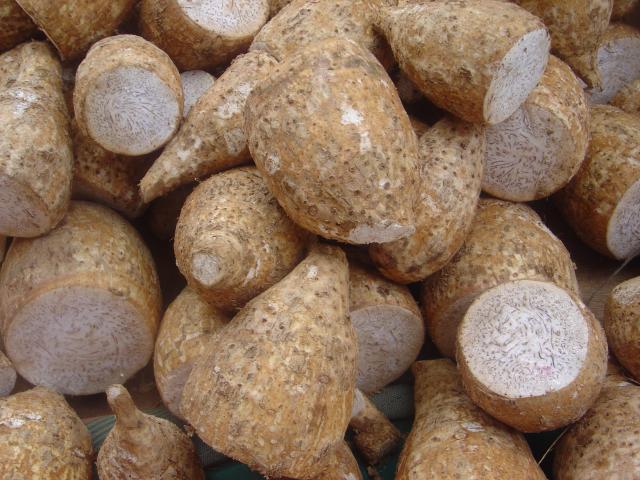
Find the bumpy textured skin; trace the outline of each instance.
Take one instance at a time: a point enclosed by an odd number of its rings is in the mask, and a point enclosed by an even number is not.
[[[0,351],[0,397],[8,395],[13,391],[17,377],[17,374],[13,366],[10,361],[5,354]]]
[[[23,8],[57,48],[63,60],[74,60],[80,58],[94,42],[111,35],[126,17],[136,2],[135,0],[60,0],[53,2],[49,0],[15,0]]]
[[[404,286],[398,285],[382,277],[373,270],[355,262],[350,265],[350,312],[374,305],[390,305],[403,308],[414,314],[418,318],[422,317],[416,302],[408,288]]]
[[[470,229],[480,194],[485,148],[485,132],[484,127],[467,123],[452,117],[447,117],[436,124],[419,139],[418,147],[420,166],[419,198],[416,207],[416,232],[409,237],[392,242],[370,246],[369,254],[380,271],[394,281],[405,284],[420,281],[444,267],[462,245]]]
[[[165,480],[204,480],[204,474],[192,442],[188,436],[177,426],[168,420],[145,414],[136,408],[128,392],[120,385],[112,385],[107,390],[107,398],[116,417],[115,424],[102,445],[97,458],[97,469],[100,480],[148,480],[152,479]]]
[[[368,397],[360,392],[356,393],[357,398],[355,403],[362,402],[361,408],[352,416],[350,421],[349,426],[354,432],[353,441],[357,450],[369,464],[375,465],[388,455],[394,452],[401,446],[403,438],[400,432],[369,399]]]
[[[457,328],[468,307],[479,294],[492,287],[506,281],[520,279],[549,280],[573,292],[579,292],[573,264],[569,254],[560,240],[551,233],[532,209],[525,205],[489,199],[481,199],[469,234],[463,246],[446,266],[423,283],[421,298],[428,332],[441,353],[452,359],[455,354],[455,337]]]
[[[41,221],[31,221],[32,211],[14,212],[11,224],[0,234],[19,237],[31,237],[41,235],[52,229],[63,217],[68,206],[71,190],[73,153],[69,129],[69,117],[62,91],[61,64],[53,52],[44,42],[29,42],[0,55],[0,175],[22,186],[24,198],[20,200],[28,203],[30,208],[37,211]]]
[[[397,285],[385,279],[373,270],[350,263],[350,285],[349,300],[352,319],[357,312],[365,310],[370,313],[363,312],[359,322],[354,324],[359,344],[357,370],[358,370],[357,385],[364,393],[375,393],[401,376],[417,358],[424,342],[424,323],[418,305],[407,287]],[[393,324],[382,332],[375,331],[380,325],[382,319],[375,319],[372,326],[369,315],[377,307],[381,309],[379,315],[386,315],[387,324],[392,323],[391,313],[382,309],[392,307],[397,309],[395,315],[406,314],[404,325]],[[371,365],[365,351],[364,345],[375,352],[386,352],[388,356],[384,371],[376,370],[376,365]],[[394,330],[403,330],[404,338],[395,339]],[[407,330],[416,336],[408,338]]]
[[[370,50],[384,66],[390,66],[393,62],[393,57],[382,37],[375,31],[373,26],[377,7],[384,0],[293,0],[278,13],[256,36],[251,46],[251,50],[264,50],[280,61],[288,57],[298,50],[335,36],[347,38]]]
[[[378,19],[378,26],[384,33],[400,67],[411,81],[436,105],[467,121],[474,123],[483,123],[487,121],[484,109],[485,100],[494,74],[501,60],[519,39],[527,33],[545,28],[540,20],[517,6],[505,2],[465,0],[461,1],[427,2],[383,9]],[[493,26],[489,29],[485,27],[489,24]]]
[[[516,185],[501,184],[496,172],[496,181],[498,188],[494,188],[486,181],[489,170],[486,166],[482,189],[487,193],[501,199],[513,201],[532,201],[547,197],[564,187],[577,172],[585,157],[590,139],[590,115],[586,97],[579,81],[569,66],[555,57],[551,55],[544,74],[540,82],[520,108],[532,115],[536,115],[540,112],[547,112],[567,133],[572,143],[566,147],[566,157],[540,158],[541,164],[537,180],[535,192],[520,191]],[[503,134],[503,148],[508,148],[509,134]],[[523,153],[513,150],[515,156]],[[500,129],[499,124],[492,128]],[[547,169],[553,168],[552,174]]]
[[[459,372],[466,392],[475,403],[495,418],[523,432],[536,432],[553,430],[577,421],[593,404],[601,390],[607,369],[607,346],[605,333],[600,323],[574,292],[567,290],[586,320],[588,332],[587,352],[579,372],[572,382],[564,387],[539,396],[531,396],[519,398],[511,398],[503,396],[489,389],[474,377],[468,364],[463,349],[457,347],[456,358]],[[466,316],[463,322],[471,321]],[[475,301],[482,302],[482,296]]]
[[[74,199],[88,200],[103,204],[121,213],[130,219],[136,218],[142,214],[146,206],[143,202],[138,187],[138,183],[153,160],[147,157],[140,157],[134,158],[115,154],[104,149],[90,138],[81,133],[72,121],[72,129],[74,149],[74,163],[72,193]]]
[[[86,480],[91,478],[92,456],[91,436],[79,417],[66,402],[63,396],[42,387],[37,387],[30,390],[0,399],[0,478],[8,479],[69,480]]]
[[[638,445],[638,433],[640,429],[640,388],[619,378],[614,382],[608,382],[592,408],[574,425],[563,435],[555,449],[553,470],[555,480],[623,480],[639,478],[640,472],[640,449]]]
[[[566,221],[586,244],[604,255],[615,258],[608,245],[607,236],[610,220],[616,206],[624,194],[634,182],[640,179],[640,117],[622,111],[614,107],[594,104],[591,108],[591,140],[585,160],[578,172],[567,186],[556,195],[557,204]]]
[[[251,52],[235,59],[231,66],[216,80],[214,84],[195,104],[177,135],[172,139],[141,181],[140,186],[143,198],[148,202],[182,185],[217,172],[219,172],[251,161],[244,129],[244,119],[243,115],[247,98],[258,83],[268,75],[277,62],[269,55],[262,52]]]
[[[512,0],[517,4],[542,19],[549,30],[552,42],[551,46],[553,51],[568,64],[591,86],[599,85],[600,80],[596,71],[595,56],[601,41],[609,24],[613,6],[613,0]]]
[[[485,479],[542,480],[546,478],[534,459],[523,435],[496,421],[475,405],[465,394],[455,365],[448,359],[415,362],[413,369],[415,381],[414,393],[416,414],[414,423],[399,460],[396,476],[397,480],[437,479],[442,480],[469,479]]]
[[[0,52],[10,49],[22,42],[30,38],[37,30],[36,26],[18,4],[15,0],[0,0]]]
[[[179,72],[167,54],[142,38],[135,35],[117,35],[100,41],[93,45],[78,68],[76,75],[76,82],[73,99],[75,115],[78,127],[84,135],[89,136],[86,117],[92,113],[85,108],[85,102],[91,90],[104,74],[108,74],[111,70],[121,67],[134,67],[152,72],[172,91],[180,107],[174,122],[174,134],[178,128],[182,119],[183,93]],[[114,152],[126,155],[131,152],[124,151]]]
[[[328,467],[324,471],[312,480],[362,480],[361,472],[358,463],[346,442],[343,441],[333,452],[329,454]]]
[[[184,205],[176,228],[174,248],[178,267],[190,286],[211,304],[224,310],[236,310],[241,308],[250,300],[283,278],[304,256],[308,245],[313,237],[293,223],[285,214],[269,191],[261,174],[254,167],[243,167],[215,175],[199,185],[188,198]],[[196,271],[194,260],[198,254],[210,255],[216,258],[218,274],[214,282],[208,283]]]
[[[249,97],[245,111],[245,124],[250,152],[257,166],[265,176],[268,186],[290,217],[302,227],[325,237],[349,243],[370,243],[383,231],[398,229],[393,240],[410,234],[414,227],[413,207],[417,184],[417,142],[408,117],[386,72],[369,51],[349,40],[336,37],[311,45],[277,65],[267,79],[256,87]],[[371,235],[355,235],[364,230],[376,231]]]
[[[149,208],[146,217],[147,224],[152,233],[158,238],[164,240],[173,240],[176,226],[183,205],[188,197],[195,187],[195,183],[191,183],[176,189],[154,201]]]
[[[325,469],[312,480],[362,480],[362,475],[357,461],[347,443],[343,441],[333,450],[328,454],[325,464],[327,465]],[[284,477],[276,480],[294,480]]]
[[[196,359],[211,352],[208,347],[211,336],[231,319],[202,300],[198,294],[187,286],[168,307],[164,315],[157,338],[154,353],[154,374],[157,387],[163,402],[174,415],[181,417],[179,409],[181,392]]]
[[[253,300],[224,328],[213,337],[211,344],[225,346],[196,362],[183,392],[181,411],[202,439],[217,451],[247,464],[250,468],[268,476],[286,476],[302,479],[310,479],[322,473],[328,452],[340,445],[350,419],[355,385],[356,363],[356,337],[348,316],[348,268],[345,255],[338,247],[317,244],[305,260],[280,282]]]
[[[618,92],[611,101],[610,105],[614,106],[626,112],[640,115],[640,77],[638,79],[629,83],[621,89]]]
[[[139,27],[143,36],[168,53],[180,70],[210,69],[227,63],[238,55],[246,51],[259,28],[245,35],[235,36],[203,28],[187,16],[176,0],[143,0],[140,4]],[[257,7],[261,12],[260,26],[267,22],[269,11],[269,5],[267,0],[253,0]]]
[[[152,257],[136,230],[116,213],[104,207],[86,202],[72,202],[66,216],[57,228],[45,236],[34,239],[14,239],[4,261],[0,275],[0,315],[3,338],[7,338],[14,317],[30,300],[54,290],[77,286],[88,286],[107,290],[116,293],[131,303],[145,320],[145,324],[139,327],[155,338],[161,314],[161,296],[159,282]],[[6,343],[7,353],[11,359],[11,345]],[[64,392],[69,393],[96,393],[105,387],[91,392]],[[64,385],[57,385],[61,391],[65,391]],[[19,373],[20,365],[14,364]]]
[[[640,339],[640,276],[617,285],[609,295],[605,310],[604,326],[610,348],[618,360],[636,379],[640,379],[640,351],[638,339]]]

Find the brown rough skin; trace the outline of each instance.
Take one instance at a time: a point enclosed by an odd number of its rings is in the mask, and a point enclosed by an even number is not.
[[[473,123],[498,123],[508,117],[512,112],[497,116],[492,115],[485,106],[491,102],[490,85],[504,57],[520,38],[531,32],[544,29],[543,23],[536,17],[515,5],[493,0],[467,0],[461,1],[426,2],[382,9],[376,24],[384,34],[401,69],[429,100],[460,118]],[[545,65],[533,65],[532,70]],[[494,28],[485,28],[490,24]]]
[[[600,81],[596,65],[596,54],[601,41],[609,24],[614,2],[609,0],[512,0],[518,5],[541,18],[549,30],[551,38],[551,48],[557,55],[567,63],[591,86],[598,86]]]
[[[354,432],[353,441],[357,450],[369,464],[376,465],[384,458],[397,450],[402,444],[403,437],[400,432],[369,399],[368,397],[358,390],[356,390],[352,415],[349,426]]]
[[[419,197],[416,206],[416,232],[412,235],[394,242],[370,245],[369,254],[380,271],[390,279],[403,284],[412,283],[423,280],[446,265],[463,243],[470,229],[480,194],[485,148],[485,129],[480,125],[470,124],[452,117],[447,117],[437,123],[419,139],[418,147],[420,163]]]
[[[455,339],[457,328],[468,307],[478,295],[490,288],[506,281],[520,279],[549,280],[573,292],[578,292],[578,286],[574,271],[575,267],[568,252],[560,240],[551,233],[532,209],[525,205],[490,199],[481,199],[469,234],[463,246],[446,266],[423,283],[421,295],[421,301],[429,335],[443,355],[453,359],[455,352]]]
[[[534,459],[523,435],[492,418],[471,402],[464,392],[455,364],[445,359],[416,362],[412,368],[415,378],[414,392],[416,415],[412,430],[406,442],[398,463],[396,480],[436,479],[440,480],[473,479],[546,480],[544,474]]]
[[[182,120],[183,98],[182,86],[179,73],[176,67],[165,53],[151,43],[136,35],[116,35],[100,41],[92,47],[78,68],[76,75],[76,84],[73,97],[76,122],[81,132],[105,147],[90,130],[88,124],[88,118],[95,113],[86,109],[87,98],[111,71],[122,68],[134,68],[152,73],[170,90],[179,107],[174,118],[166,119],[172,127],[172,131],[163,142],[168,142],[177,130]],[[161,143],[150,150],[142,152],[132,151],[130,146],[124,144],[109,149],[115,153],[126,155],[144,155],[165,144]]]
[[[350,290],[349,297],[351,321],[356,332],[358,342],[357,363],[357,387],[365,393],[375,393],[404,374],[416,359],[424,343],[424,323],[418,305],[407,287],[401,286],[387,280],[372,269],[352,263],[350,267]]]
[[[168,307],[164,315],[157,338],[154,353],[154,374],[157,387],[163,402],[174,415],[181,417],[179,409],[182,390],[196,359],[210,352],[209,347],[209,341],[212,335],[229,322],[230,318],[212,307],[202,300],[200,296],[187,286]]]
[[[226,64],[238,55],[245,52],[256,34],[267,21],[269,13],[269,5],[267,0],[254,0],[241,2],[245,4],[251,3],[256,12],[250,23],[252,28],[245,32],[227,33],[204,27],[190,18],[177,0],[143,0],[140,4],[139,27],[142,35],[168,53],[180,70],[209,69]],[[224,14],[233,18],[238,18],[232,11],[234,2],[216,2],[220,4],[226,4],[229,11]],[[206,2],[192,2],[197,8],[197,4]],[[244,28],[248,27],[240,22]]]
[[[612,106],[594,105],[591,109],[591,141],[586,158],[578,172],[567,186],[556,195],[557,205],[567,222],[585,243],[602,254],[614,258],[622,259],[612,249],[609,237],[611,220],[618,203],[633,184],[640,179],[640,117],[622,111]],[[639,237],[634,229],[626,233],[630,241]]]
[[[317,476],[314,480],[362,480],[361,472],[357,461],[347,444],[343,441],[333,452],[331,455],[332,459],[328,463],[329,466],[326,471]]]
[[[570,67],[555,57],[551,55],[542,79],[515,115],[524,117],[525,125],[518,124],[518,128],[525,128],[531,125],[530,131],[533,136],[531,153],[522,150],[523,140],[517,141],[518,134],[526,137],[527,131],[509,131],[506,122],[491,127],[487,130],[487,153],[482,187],[483,191],[495,197],[512,201],[532,201],[547,197],[564,187],[577,172],[585,157],[590,139],[590,122],[589,107],[581,83],[572,71]],[[508,166],[501,166],[499,156],[497,162],[492,162],[491,155],[503,149],[509,152],[505,157],[518,158],[538,165],[534,175],[520,179],[517,173],[510,172]],[[551,149],[540,151],[540,144]],[[490,142],[497,140],[492,149]]]
[[[362,480],[361,472],[357,461],[347,443],[344,441],[337,445],[339,446],[327,454],[326,467],[320,474],[313,478],[313,480]],[[277,480],[294,480],[285,477]]]
[[[0,478],[6,479],[71,480],[87,480],[91,478],[92,455],[91,436],[79,417],[68,405],[63,396],[42,387],[36,388],[0,399]]]
[[[158,279],[152,257],[136,230],[117,214],[104,207],[86,202],[72,202],[68,213],[58,227],[47,235],[34,239],[14,239],[4,261],[0,275],[0,314],[3,339],[9,357],[20,374],[31,383],[45,385],[67,394],[91,394],[100,392],[115,379],[125,380],[146,364],[151,356],[161,312],[161,296]],[[46,295],[64,296],[66,292],[78,292],[78,289],[89,289],[91,294],[82,291],[86,301],[91,302],[91,295],[108,295],[109,301],[127,305],[136,313],[139,323],[134,330],[123,332],[108,330],[109,338],[99,338],[101,330],[98,325],[90,338],[76,334],[77,323],[69,328],[51,329],[50,321],[39,331],[31,332],[30,345],[42,345],[41,349],[24,349],[19,347],[26,339],[16,318],[28,319],[20,316],[30,305]],[[145,339],[144,344],[136,345],[131,352],[118,345],[125,335]],[[115,348],[121,364],[111,368],[103,363],[117,360],[103,358],[102,353],[106,347]],[[64,314],[71,315],[82,325],[93,320],[89,312],[81,318],[76,310]],[[104,370],[100,378],[84,377],[84,367]],[[48,335],[56,335],[54,344]],[[37,355],[41,362],[33,360],[33,355]]]
[[[266,51],[280,61],[290,56],[297,51],[329,38],[338,36],[349,39],[371,51],[385,67],[389,67],[394,61],[388,46],[382,37],[375,31],[373,25],[378,5],[385,0],[292,0],[272,20],[268,22],[256,36],[250,49]]]
[[[327,454],[341,443],[351,416],[356,374],[356,337],[348,316],[348,268],[345,255],[338,247],[317,244],[306,259],[281,281],[248,303],[227,326],[214,335],[211,345],[221,345],[208,356],[197,361],[183,391],[181,411],[200,437],[214,449],[243,463],[266,476],[286,476],[305,480],[313,478],[324,470]]]
[[[0,397],[8,395],[13,391],[17,377],[17,374],[13,366],[10,361],[2,351],[0,351]]]
[[[183,480],[204,480],[204,473],[192,442],[184,432],[170,421],[142,413],[135,405],[127,390],[121,385],[111,385],[106,391],[108,402],[116,417],[115,425],[106,438],[99,452],[96,463],[100,480],[141,480],[160,479]]]
[[[621,89],[618,92],[611,101],[610,105],[614,106],[628,113],[640,115],[640,77],[634,81],[630,82]]]
[[[92,44],[101,39],[110,36],[127,16],[137,1],[134,0],[15,0],[20,5],[57,48],[63,60],[68,61],[79,59],[89,48]]]
[[[235,59],[231,66],[217,79],[212,87],[195,104],[177,135],[172,139],[141,181],[140,186],[143,198],[148,202],[175,189],[180,186],[207,176],[251,161],[244,129],[244,119],[243,114],[247,98],[256,85],[270,72],[277,62],[270,56],[262,52],[251,52]]]
[[[18,4],[15,0],[0,0],[0,52],[8,50],[29,39],[37,30],[36,26]]]
[[[640,332],[640,277],[635,277],[616,286],[609,295],[605,310],[604,326],[609,346],[617,359],[636,379],[640,379],[640,350],[639,346]]]
[[[129,157],[115,154],[104,149],[90,138],[82,134],[72,121],[72,128],[74,148],[74,165],[72,189],[73,199],[88,200],[103,204],[121,213],[129,219],[134,219],[141,215],[146,207],[142,200],[138,187],[138,183],[151,164],[152,159],[147,157]]]
[[[616,376],[607,382],[596,402],[586,414],[562,436],[555,449],[553,470],[555,480],[593,480],[634,479],[640,477],[640,449],[638,445],[638,433],[640,429],[640,388]]]
[[[245,124],[250,152],[257,166],[265,176],[269,188],[290,217],[301,226],[323,237],[354,244],[390,241],[407,236],[415,231],[413,210],[417,184],[417,142],[408,117],[386,72],[369,51],[349,40],[337,37],[311,45],[277,65],[267,79],[256,87],[249,97],[245,111]]]
[[[314,480],[362,480],[361,472],[357,461],[347,443],[343,442],[329,454],[330,459],[327,463],[328,466],[325,471],[314,478]]]
[[[261,174],[254,167],[243,167],[215,175],[199,185],[188,198],[181,212],[176,229],[174,247],[177,265],[190,287],[200,294],[210,304],[223,310],[236,310],[241,308],[250,300],[282,279],[304,257],[308,244],[314,239],[311,235],[294,224],[285,214],[269,191]]]
[[[566,290],[578,307],[587,324],[587,339],[586,354],[579,371],[573,380],[562,388],[547,392],[543,395],[532,395],[515,398],[503,395],[493,390],[474,376],[472,368],[469,364],[464,349],[460,347],[460,333],[473,319],[466,315],[458,327],[456,359],[462,382],[467,393],[474,403],[498,420],[522,432],[537,432],[554,430],[570,424],[578,420],[595,401],[603,385],[607,367],[607,345],[604,331],[600,323],[574,292]],[[475,301],[482,302],[482,295]]]
[[[182,208],[186,200],[196,186],[195,182],[180,187],[157,199],[152,203],[147,212],[146,217],[146,223],[153,234],[158,238],[162,240],[173,240],[176,226]]]
[[[69,129],[69,118],[62,91],[61,65],[52,50],[44,42],[29,42],[0,55],[0,186],[0,234],[17,237],[32,237],[41,235],[52,229],[62,219],[68,206],[71,190],[73,153]]]

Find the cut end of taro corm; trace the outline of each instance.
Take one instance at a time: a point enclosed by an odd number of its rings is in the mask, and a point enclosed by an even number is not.
[[[424,341],[424,330],[422,319],[414,312],[402,307],[390,305],[374,305],[350,311],[352,323],[357,334],[358,343],[357,368],[357,377],[356,384],[363,392],[374,393],[398,378],[408,369],[416,358]]]
[[[640,35],[630,35],[625,37],[616,37],[600,46],[597,52],[596,62],[600,80],[600,86],[587,91],[590,101],[596,104],[608,104],[622,87],[640,76]]]
[[[500,65],[496,70],[486,95],[484,105],[484,119],[489,124],[497,124],[507,119],[518,109],[538,83],[544,72],[549,57],[550,39],[546,29],[540,28],[529,32],[520,38],[500,61]]]
[[[48,387],[65,394],[84,395],[102,392],[109,384],[125,381],[146,364],[152,352],[154,339],[151,331],[143,326],[148,322],[135,307],[114,292],[102,289],[81,286],[56,288],[36,296],[22,307],[11,323],[4,337],[8,355],[21,375],[31,383]],[[34,345],[46,345],[46,348],[34,348]]]
[[[518,202],[534,200],[548,196],[567,182],[565,163],[573,161],[575,143],[565,124],[549,110],[525,103],[511,117],[496,125],[492,125],[486,130],[487,146],[486,159],[482,186],[484,191],[498,198]]]
[[[181,116],[181,100],[169,86],[157,75],[153,72],[137,66],[119,66],[100,76],[88,94],[84,106],[84,116],[86,120],[86,126],[90,136],[105,149],[115,153],[133,156],[148,154],[165,144],[171,137],[179,124]]]
[[[189,0],[177,0],[177,3],[189,19],[202,28],[226,37],[242,37],[255,35],[265,22],[268,17],[269,11],[267,2],[251,0],[201,0],[197,1]]]
[[[589,336],[589,325],[579,305],[565,290],[551,283],[528,280],[519,280],[499,285],[482,294],[471,306],[467,312],[458,332],[458,360],[464,359],[470,373],[480,387],[507,399],[517,399],[543,396],[566,387],[576,380],[587,357]]]
[[[640,180],[636,180],[626,191],[618,203],[609,221],[607,232],[607,245],[612,255],[621,260],[631,258],[640,253]]]

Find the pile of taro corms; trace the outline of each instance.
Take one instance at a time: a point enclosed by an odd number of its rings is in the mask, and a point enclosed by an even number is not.
[[[540,200],[585,243],[589,256],[628,261],[640,252],[640,1],[628,0],[292,0],[0,0],[0,235],[9,242],[0,275],[0,480],[89,480],[95,463],[100,480],[204,479],[205,473],[191,437],[194,433],[212,449],[270,478],[353,480],[362,478],[356,459],[373,468],[388,455],[401,451],[395,479],[640,479],[640,389],[632,378],[640,379],[640,277],[621,283],[611,291],[603,320],[597,319],[581,298],[571,254],[527,202]],[[414,379],[415,421],[406,438],[373,403],[370,397],[411,370]],[[105,394],[117,421],[98,453],[82,420],[64,397]],[[151,361],[161,401],[186,428],[140,411],[123,385]],[[176,264],[187,285],[165,311],[156,264],[147,244],[151,232],[174,250],[167,263]],[[554,465],[543,473],[523,433],[563,432],[550,450]],[[437,346],[436,359],[422,360],[425,340]],[[18,374],[25,386],[12,395]]]

